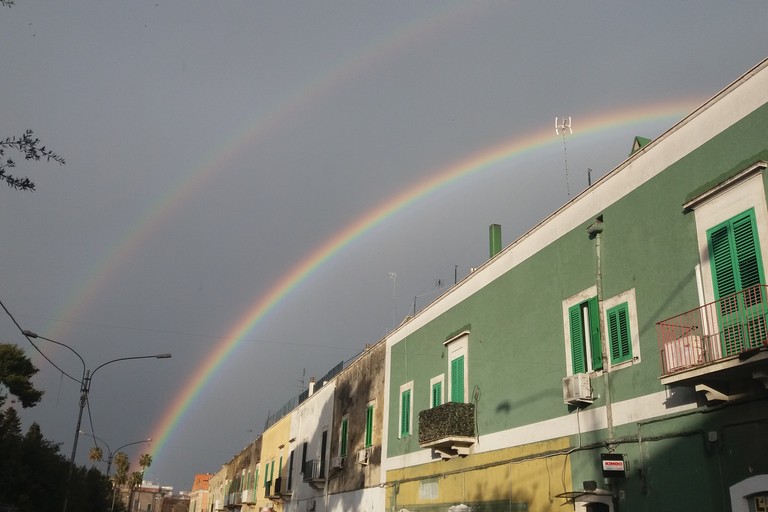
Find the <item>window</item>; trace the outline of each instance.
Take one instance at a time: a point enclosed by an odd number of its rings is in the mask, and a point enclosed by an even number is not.
[[[400,433],[399,437],[402,438],[409,436],[411,434],[412,418],[412,410],[413,406],[412,399],[412,394],[413,382],[410,382],[400,387],[400,427],[399,431]]]
[[[766,336],[766,320],[761,308],[757,311],[755,306],[761,306],[764,299],[762,292],[732,295],[736,293],[764,282],[754,209],[751,209],[737,215],[707,231],[709,251],[715,298],[721,300],[718,310],[718,318],[723,354],[728,355],[736,354],[747,348],[761,346]]]
[[[289,456],[289,460],[287,480],[287,489],[290,490],[292,489],[292,476],[294,465],[294,450],[291,450]]]
[[[632,359],[632,346],[629,321],[629,308],[627,303],[625,302],[606,311],[609,339],[611,364],[613,365]]]
[[[373,443],[373,431],[374,409],[374,403],[369,403],[366,410],[366,419],[365,442],[365,448],[371,447]]]
[[[570,341],[571,364],[572,374],[583,373],[602,369],[602,357],[600,341],[600,332],[598,302],[596,297],[592,297],[568,307],[568,329]]]
[[[328,430],[323,430],[321,437],[320,460],[320,464],[319,475],[321,478],[325,476],[325,463],[327,446],[328,434]]]
[[[448,393],[451,402],[464,403],[468,394],[467,360],[469,335],[469,331],[464,331],[444,342],[448,352],[448,359],[449,363],[448,372],[449,380],[448,384],[449,388]]]
[[[348,416],[346,415],[342,418],[341,422],[339,446],[339,457],[346,457],[347,453],[348,425]]]
[[[302,473],[303,475],[306,466],[307,458],[308,442],[305,441],[302,446],[302,451],[301,462],[300,473]]]
[[[432,378],[430,382],[431,395],[430,400],[430,407],[434,408],[442,405],[444,400],[443,395],[443,385],[444,379],[443,375],[439,375],[439,376]]]

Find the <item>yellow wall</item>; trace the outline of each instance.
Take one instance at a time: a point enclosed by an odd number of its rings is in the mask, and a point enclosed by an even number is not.
[[[442,461],[387,472],[387,498],[386,509],[398,511],[403,508],[412,512],[422,510],[445,510],[452,505],[464,503],[468,505],[486,502],[503,501],[528,505],[526,510],[561,512],[564,500],[554,496],[573,488],[571,480],[570,459],[564,453],[520,462],[512,460],[530,455],[551,452],[566,451],[569,446],[567,437],[558,440],[535,443],[521,447],[511,448]]]
[[[289,445],[290,423],[291,415],[287,415],[273,425],[262,434],[262,446],[258,485],[256,511],[264,507],[272,507],[277,512],[283,511],[283,504],[282,500],[271,501],[267,499],[265,495],[264,478],[264,472],[268,470],[268,467],[274,459],[274,473],[272,476],[273,487],[275,478],[280,476],[279,472],[280,458],[282,456],[284,472],[289,462]]]

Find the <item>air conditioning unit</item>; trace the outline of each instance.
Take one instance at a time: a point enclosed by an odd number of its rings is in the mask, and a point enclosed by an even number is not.
[[[340,457],[332,457],[330,462],[331,468],[332,469],[339,469],[343,468],[343,457],[338,456]]]
[[[369,460],[369,455],[370,453],[368,449],[363,449],[357,452],[357,454],[356,463],[363,465],[367,465]]]
[[[565,404],[574,405],[593,402],[592,389],[589,375],[584,373],[580,373],[563,378],[562,382],[563,388],[563,399]]]

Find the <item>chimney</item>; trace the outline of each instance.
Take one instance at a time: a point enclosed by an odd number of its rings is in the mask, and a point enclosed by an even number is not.
[[[308,396],[312,396],[312,395],[314,392],[314,390],[316,379],[315,377],[310,377],[308,388]]]
[[[489,227],[489,238],[490,254],[490,258],[492,258],[498,254],[501,250],[502,245],[501,236],[501,226],[498,224],[491,224]]]

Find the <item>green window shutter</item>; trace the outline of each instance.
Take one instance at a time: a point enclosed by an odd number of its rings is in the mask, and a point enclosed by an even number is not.
[[[432,407],[436,407],[442,405],[441,401],[442,395],[442,382],[436,382],[432,388]]]
[[[574,374],[586,372],[585,349],[585,343],[581,315],[581,305],[577,304],[569,308],[569,322],[571,341],[572,369]]]
[[[366,413],[366,420],[365,443],[365,448],[372,446],[373,424],[373,418],[374,406],[372,405],[368,405]]]
[[[606,312],[609,330],[611,361],[614,364],[632,359],[632,354],[631,337],[629,329],[629,311],[627,303],[624,303],[612,308]]]
[[[270,482],[274,480],[274,471],[275,461],[273,460],[271,461],[270,474]]]
[[[348,418],[343,418],[342,420],[340,438],[340,451],[339,455],[344,458],[347,454],[347,442],[348,422]]]
[[[451,402],[464,403],[464,356],[460,356],[451,361]]]
[[[590,338],[591,358],[592,370],[599,370],[603,368],[602,353],[600,335],[600,330],[599,307],[597,297],[593,297],[587,301],[588,313],[590,328]]]
[[[268,479],[269,473],[269,467],[268,462],[265,466],[264,477],[264,484],[265,488],[267,484],[269,481],[269,477]]]
[[[254,476],[253,487],[254,493],[255,493],[258,487],[258,476],[259,470],[260,469],[256,468]]]
[[[707,231],[709,246],[709,251],[716,299],[722,298],[741,290],[764,282],[763,272],[754,214],[755,210],[751,209],[738,215]]]
[[[710,231],[709,236],[709,240],[710,258],[714,282],[715,293],[716,299],[729,295],[737,291],[736,274],[734,266],[734,257],[732,244],[729,235],[729,225],[727,223]]]
[[[761,283],[762,270],[759,255],[759,246],[757,242],[757,233],[753,209],[736,218],[733,222],[734,243],[736,255],[740,289],[745,289]]]
[[[410,410],[411,394],[411,390],[408,389],[403,391],[401,395],[401,420],[400,431],[401,437],[405,436],[410,434]]]

